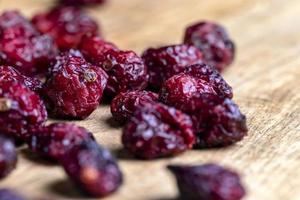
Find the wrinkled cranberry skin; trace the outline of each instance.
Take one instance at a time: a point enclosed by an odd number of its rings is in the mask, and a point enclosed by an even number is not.
[[[130,119],[135,111],[141,107],[142,107],[149,103],[154,104],[159,101],[158,100],[158,95],[155,93],[148,91],[131,91],[129,92],[120,93],[112,100],[111,105],[111,112],[115,120],[121,123],[123,123]]]
[[[108,195],[114,192],[119,188],[123,181],[123,177],[121,172],[115,160],[107,149],[104,148],[95,142],[89,141],[91,142],[84,142],[79,145],[74,146],[62,157],[61,162],[66,172],[73,181],[84,191],[88,194],[92,196],[99,197],[103,197]]]
[[[163,104],[158,103],[152,105],[148,104],[135,112],[133,116],[128,122],[123,129],[122,142],[125,148],[134,155],[139,158],[148,159],[152,159],[162,157],[166,157],[178,154],[184,151],[192,148],[195,142],[195,139],[192,121],[189,116],[174,108],[163,105]]]
[[[4,178],[5,177],[14,169],[15,169],[17,162],[17,155],[16,148],[14,144],[11,140],[6,138],[2,136],[0,136],[0,179]]]
[[[7,189],[0,189],[0,199],[3,200],[26,200],[26,199],[15,192],[11,190]]]
[[[203,54],[205,62],[210,65],[216,67],[217,71],[222,71],[229,65],[233,62],[235,54],[235,46],[233,42],[229,37],[226,30],[221,26],[215,23],[211,22],[201,22],[188,27],[186,30],[184,38],[184,43],[191,45],[195,45]]]
[[[235,172],[231,170],[222,167],[215,164],[205,164],[200,166],[172,165],[168,166],[169,170],[175,175],[180,192],[181,198],[191,200],[241,200],[245,196],[246,192],[240,180],[239,175]]]
[[[246,121],[246,117],[241,112],[239,108],[233,101],[229,99],[225,99],[222,103],[211,108],[195,114],[192,116],[197,132],[197,140],[196,147],[200,148],[211,147],[218,147],[227,146],[242,140],[246,136],[248,131]]]
[[[121,92],[125,92],[135,90],[142,90],[146,88],[148,83],[148,77],[149,79],[147,67],[145,66],[143,61],[137,54],[132,51],[117,51],[111,50],[106,53],[106,59],[101,66],[107,73],[109,75],[108,84],[105,91],[108,98],[112,98]]]
[[[68,5],[73,5],[71,6],[78,5],[76,6],[85,5],[92,5],[101,4],[105,2],[107,0],[61,0],[61,3]]]
[[[184,71],[187,66],[201,62],[203,57],[202,53],[196,48],[194,46],[190,46],[182,44],[183,45],[177,45],[167,46],[155,49],[156,48],[151,48],[145,51],[142,56],[146,65],[148,68],[150,77],[149,82],[150,87],[155,90],[159,90],[164,81],[165,81],[172,76]]]
[[[69,150],[74,146],[86,141],[94,140],[93,135],[83,127],[76,126],[75,124],[67,123],[55,123],[48,126],[42,127],[34,132],[31,136],[28,142],[29,147],[32,151],[44,156],[50,158],[54,160],[58,160]]]
[[[83,11],[81,9],[70,6],[63,6],[54,8],[48,12],[35,15],[32,20],[32,22],[40,32],[50,35],[54,38],[56,43],[60,50],[67,50],[71,48],[76,48],[80,42],[83,36],[87,34],[97,35],[99,32],[99,28],[96,22],[91,18]]]
[[[32,91],[28,88],[20,83],[5,81],[1,81],[0,84],[0,133],[13,138],[17,139],[26,140],[31,130],[39,127],[44,125],[47,118],[47,114],[46,109],[43,102],[36,93]]]
[[[50,75],[45,84],[42,92],[47,104],[47,108],[50,110],[52,115],[63,118],[79,119],[83,119],[89,116],[98,106],[107,83],[107,74],[99,67],[89,63],[82,57],[80,53],[73,50],[63,53],[56,58],[56,62],[53,67]]]
[[[12,81],[20,83],[24,85],[33,91],[38,92],[40,91],[42,87],[42,83],[39,79],[28,77],[23,75],[16,69],[10,66],[0,66],[0,81]]]

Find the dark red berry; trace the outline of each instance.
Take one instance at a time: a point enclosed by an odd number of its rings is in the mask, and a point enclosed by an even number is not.
[[[124,92],[120,93],[112,100],[111,105],[111,112],[115,120],[116,120],[122,123],[128,120],[132,116],[135,111],[141,107],[142,107],[149,103],[153,104],[157,102],[158,100],[158,95],[155,93],[148,91],[131,91],[129,92]]]
[[[26,199],[15,192],[11,190],[7,189],[0,189],[0,200],[26,200]]]
[[[193,25],[187,28],[184,39],[184,43],[191,45],[195,45],[203,54],[206,63],[212,66],[216,67],[217,70],[222,71],[226,67],[232,63],[234,58],[235,52],[235,48],[234,44],[228,35],[226,30],[220,25],[212,22],[208,22],[204,21]]]
[[[78,8],[71,6],[68,7],[58,7],[54,8],[48,12],[39,14],[33,17],[32,22],[36,27],[39,31],[45,34],[48,34],[54,38],[57,45],[61,50],[67,50],[71,48],[76,48],[81,41],[82,37],[87,34],[98,35],[99,29],[97,23],[82,10]]]
[[[148,159],[171,156],[192,148],[195,142],[195,138],[193,130],[193,125],[189,116],[174,108],[157,103],[152,105],[148,104],[135,112],[133,116],[128,122],[124,128],[122,138],[122,142],[126,149],[137,157]]]
[[[57,160],[62,156],[69,150],[74,146],[79,144],[84,141],[89,141],[94,139],[93,135],[83,127],[76,126],[75,124],[65,123],[55,123],[48,126],[42,127],[36,131],[31,136],[28,144],[31,150],[40,154],[47,157]]]
[[[70,52],[66,52],[57,57],[51,73],[46,82],[43,89],[43,93],[47,106],[53,115],[57,117],[61,117],[77,119],[83,119],[89,116],[97,107],[102,97],[103,92],[107,82],[107,74],[99,67],[86,62],[79,52],[72,50]]]
[[[31,130],[39,127],[43,125],[47,118],[47,113],[44,104],[36,93],[32,91],[28,88],[20,83],[5,81],[0,81],[0,133],[16,139],[26,140]]]
[[[106,89],[106,93],[108,97],[113,97],[121,92],[125,92],[133,90],[142,90],[146,88],[148,83],[148,77],[149,79],[147,68],[144,64],[143,60],[135,53],[132,51],[117,51],[111,50],[106,53],[106,58],[102,65],[99,65],[109,74],[108,84]]]
[[[17,155],[16,148],[14,144],[11,140],[6,138],[2,136],[0,136],[0,179],[4,178],[5,177],[15,169],[17,162]]]
[[[81,5],[92,5],[101,4],[105,2],[107,0],[61,0],[61,3],[68,5],[72,5],[72,6],[76,5],[80,6]]]
[[[168,166],[172,173],[175,175],[180,193],[182,199],[193,200],[240,200],[246,193],[244,188],[237,173],[233,171],[214,164],[204,164],[206,165],[194,166],[190,166],[182,165],[184,166],[174,165]]]
[[[84,191],[88,194],[92,196],[99,197],[107,196],[115,191],[119,188],[123,181],[122,174],[115,160],[107,149],[105,149],[95,142],[91,141],[89,142],[84,142],[79,145],[74,146],[62,157],[61,162],[66,172],[73,181]]]
[[[172,76],[179,73],[185,71],[186,67],[191,65],[202,61],[202,53],[198,49],[193,46],[183,45],[174,45],[172,46],[168,46],[155,49],[156,48],[151,48],[145,51],[142,57],[145,63],[148,68],[150,77],[149,81],[149,85],[152,89],[159,90],[164,81],[165,81]]]
[[[39,92],[42,87],[42,83],[39,79],[28,77],[23,75],[16,69],[10,66],[0,66],[0,81],[12,81],[20,83],[24,85],[30,89],[36,92]]]

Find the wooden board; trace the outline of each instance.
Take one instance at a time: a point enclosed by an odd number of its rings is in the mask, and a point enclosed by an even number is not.
[[[118,192],[106,199],[113,200],[152,200],[175,199],[177,192],[173,178],[164,167],[170,163],[189,163],[193,164],[209,162],[215,162],[238,169],[243,175],[243,179],[248,191],[247,200],[295,200],[300,199],[300,26],[299,14],[300,10],[300,0],[228,0],[224,1],[214,0],[109,0],[110,4],[97,8],[88,8],[89,12],[102,24],[106,38],[114,42],[124,49],[131,49],[140,52],[147,47],[168,44],[180,43],[184,28],[189,24],[201,19],[217,20],[228,28],[237,45],[238,53],[236,61],[223,75],[233,87],[235,94],[234,98],[248,118],[249,136],[236,145],[227,148],[196,151],[191,151],[174,158],[151,161],[142,161],[129,159],[119,154],[121,148],[120,139],[121,132],[112,122],[108,106],[102,106],[86,120],[75,122],[91,130],[97,137],[98,142],[110,149],[118,155],[120,165],[125,175],[125,182],[123,186]],[[18,168],[10,176],[0,183],[0,187],[9,187],[14,188],[30,197],[52,197],[56,199],[85,199],[68,181],[61,167],[40,161],[26,150],[20,150]],[[0,11],[13,8],[19,9],[29,16],[36,12],[46,9],[51,6],[51,0],[0,0]]]

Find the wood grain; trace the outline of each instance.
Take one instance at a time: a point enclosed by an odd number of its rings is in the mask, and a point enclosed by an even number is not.
[[[300,26],[299,14],[300,10],[300,0],[228,0],[224,1],[216,0],[207,1],[203,0],[110,0],[110,4],[97,8],[87,9],[102,25],[106,38],[113,41],[124,49],[132,49],[140,53],[144,49],[150,46],[156,46],[166,44],[180,43],[184,28],[189,24],[201,19],[209,19],[218,21],[226,26],[237,43],[238,53],[235,64],[223,74],[234,89],[235,98],[248,118],[249,136],[244,140],[236,145],[227,148],[188,152],[175,158],[150,161],[140,161],[131,159],[119,153],[121,148],[120,139],[120,129],[113,126],[108,106],[101,106],[88,120],[75,122],[92,131],[96,135],[98,142],[115,152],[125,175],[125,183],[119,191],[106,199],[113,200],[153,200],[174,199],[178,194],[172,177],[164,167],[170,163],[192,163],[217,162],[236,169],[242,173],[248,191],[247,200],[295,200],[300,199]],[[18,167],[9,177],[0,183],[0,187],[9,187],[14,188],[30,197],[52,197],[56,199],[85,199],[67,180],[65,175],[61,168],[38,160],[23,148],[20,152]],[[0,10],[13,9],[19,9],[29,16],[36,12],[46,9],[51,6],[51,0],[0,0]]]

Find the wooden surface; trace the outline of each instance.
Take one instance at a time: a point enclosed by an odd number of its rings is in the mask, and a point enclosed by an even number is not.
[[[118,192],[106,199],[113,200],[156,200],[175,199],[177,192],[173,178],[164,167],[170,163],[186,163],[197,164],[207,162],[216,162],[239,170],[243,175],[243,179],[248,191],[247,200],[295,200],[300,199],[300,22],[299,18],[300,8],[300,0],[209,0],[108,0],[112,2],[100,8],[88,8],[89,12],[101,23],[106,37],[123,48],[135,50],[140,53],[144,49],[151,46],[180,43],[184,28],[189,24],[201,19],[210,19],[219,21],[227,27],[237,44],[238,52],[236,62],[223,74],[234,89],[235,99],[239,104],[243,112],[247,115],[249,128],[249,136],[236,145],[227,148],[196,151],[191,151],[174,158],[151,161],[144,161],[134,160],[120,154],[120,129],[114,128],[108,106],[102,106],[87,119],[76,123],[87,128],[96,135],[98,142],[115,152],[125,176],[125,182],[123,186]],[[84,199],[67,180],[61,167],[40,161],[25,150],[20,150],[18,167],[9,177],[0,183],[0,187],[9,187],[14,188],[30,197],[52,197],[56,199]],[[34,13],[48,8],[53,1],[47,0],[0,0],[0,11],[16,7],[29,16]]]

